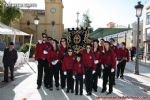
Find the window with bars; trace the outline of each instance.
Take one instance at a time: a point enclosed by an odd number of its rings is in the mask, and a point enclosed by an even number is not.
[[[148,12],[146,16],[146,24],[149,25],[150,23],[150,12]]]

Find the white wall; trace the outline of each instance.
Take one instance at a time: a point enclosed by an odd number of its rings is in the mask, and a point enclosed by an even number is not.
[[[17,63],[16,62],[15,67],[20,67],[21,64],[25,63],[24,56],[25,58],[25,54],[22,52],[18,52],[18,56]],[[3,65],[2,61],[3,57],[3,51],[0,51],[0,69],[3,69]]]

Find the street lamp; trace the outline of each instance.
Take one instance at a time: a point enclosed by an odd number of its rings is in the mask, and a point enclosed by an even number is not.
[[[54,28],[55,24],[55,21],[53,21],[51,22],[52,28],[52,38],[55,38],[54,34],[55,36],[55,26]]]
[[[136,56],[135,69],[135,74],[139,75],[139,35],[140,33],[139,28],[140,18],[142,14],[143,5],[142,5],[140,1],[139,1],[137,5],[135,5],[136,12],[137,22],[137,39],[136,52]]]
[[[37,40],[38,29],[39,21],[40,20],[37,15],[34,19],[34,23],[36,27],[36,33],[34,39],[35,44]]]
[[[77,13],[77,18],[76,23],[77,21],[77,27],[79,27],[79,14],[81,13],[77,12],[76,15]]]

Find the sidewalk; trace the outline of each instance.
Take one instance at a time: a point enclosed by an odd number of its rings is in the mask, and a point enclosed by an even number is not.
[[[145,60],[147,61],[143,60],[139,60],[141,65],[142,65],[146,66],[150,68],[150,60]]]
[[[139,66],[139,71],[140,75],[138,75],[134,74],[135,62],[128,62],[125,69],[125,79],[129,81],[133,84],[139,87],[144,91],[148,93],[150,96],[150,66],[145,66],[147,65],[141,64]]]
[[[130,63],[128,63],[126,69],[127,69],[125,72],[125,78],[124,80],[120,79],[116,79],[116,85],[114,86],[114,90],[112,94],[107,96],[105,93],[100,93],[100,92],[102,88],[102,79],[99,79],[98,82],[98,92],[94,92],[93,91],[92,96],[86,96],[85,87],[84,85],[83,96],[75,96],[74,94],[68,93],[67,95],[66,91],[65,93],[66,89],[62,90],[62,89],[58,91],[53,87],[53,91],[50,91],[43,86],[38,90],[36,89],[37,85],[36,86],[37,73],[34,73],[32,69],[26,64],[24,64],[23,67],[22,67],[15,72],[15,81],[13,81],[9,83],[2,85],[4,86],[0,88],[0,100],[21,100],[24,98],[26,98],[28,100],[68,100],[113,100],[111,99],[107,99],[112,96],[118,97],[117,96],[121,97],[122,96],[140,96],[140,97],[144,96],[148,97],[150,94],[146,91],[143,90],[139,85],[135,85],[132,81],[135,80],[140,82],[143,84],[147,84],[144,86],[148,86],[150,85],[150,83],[148,82],[149,77],[148,79],[145,79],[145,75],[143,79],[143,76],[137,76],[132,73],[130,72],[132,71],[128,71],[128,68],[132,70],[133,65],[130,61]],[[30,66],[36,71],[37,71],[37,67],[35,62],[29,62]],[[97,99],[100,97],[104,96],[102,97],[109,97],[106,99]],[[141,77],[140,80],[136,80],[136,77]],[[150,100],[147,98],[145,99],[137,99],[140,100]],[[120,100],[118,99],[113,99],[116,100]],[[129,99],[132,100],[136,100],[134,99]],[[144,81],[142,82],[142,78]],[[128,99],[123,99],[126,100]],[[149,85],[147,85],[148,83]],[[52,85],[54,86],[56,85]]]

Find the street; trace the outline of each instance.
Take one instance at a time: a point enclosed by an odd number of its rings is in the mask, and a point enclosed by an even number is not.
[[[113,93],[111,95],[107,95],[104,93],[100,93],[100,92],[102,88],[102,81],[100,78],[98,81],[98,92],[94,92],[93,91],[92,96],[86,96],[86,92],[84,87],[83,94],[83,96],[77,95],[79,96],[75,96],[75,94],[70,93],[66,94],[66,90],[64,89],[65,90],[60,89],[58,92],[55,87],[53,87],[53,91],[51,91],[42,86],[42,88],[38,90],[36,89],[37,87],[36,82],[37,74],[32,71],[30,67],[26,64],[24,64],[21,68],[16,71],[15,72],[15,80],[11,82],[7,83],[4,83],[0,82],[0,100],[96,100],[112,100],[111,98],[113,97],[117,100],[122,97],[122,99],[124,95],[124,100],[142,100],[150,100],[150,98],[148,98],[150,95],[150,68],[145,67],[147,66],[140,65],[140,75],[137,75],[133,74],[134,64],[134,62],[130,62],[126,65],[125,74],[125,78],[123,79],[116,79],[116,84],[114,87]],[[30,66],[36,71],[36,63],[34,62],[29,62]],[[3,80],[2,73],[0,75],[0,80]],[[134,96],[137,98],[135,99],[134,98]],[[140,98],[138,99],[137,99],[138,97]],[[127,97],[128,95],[128,99]]]

